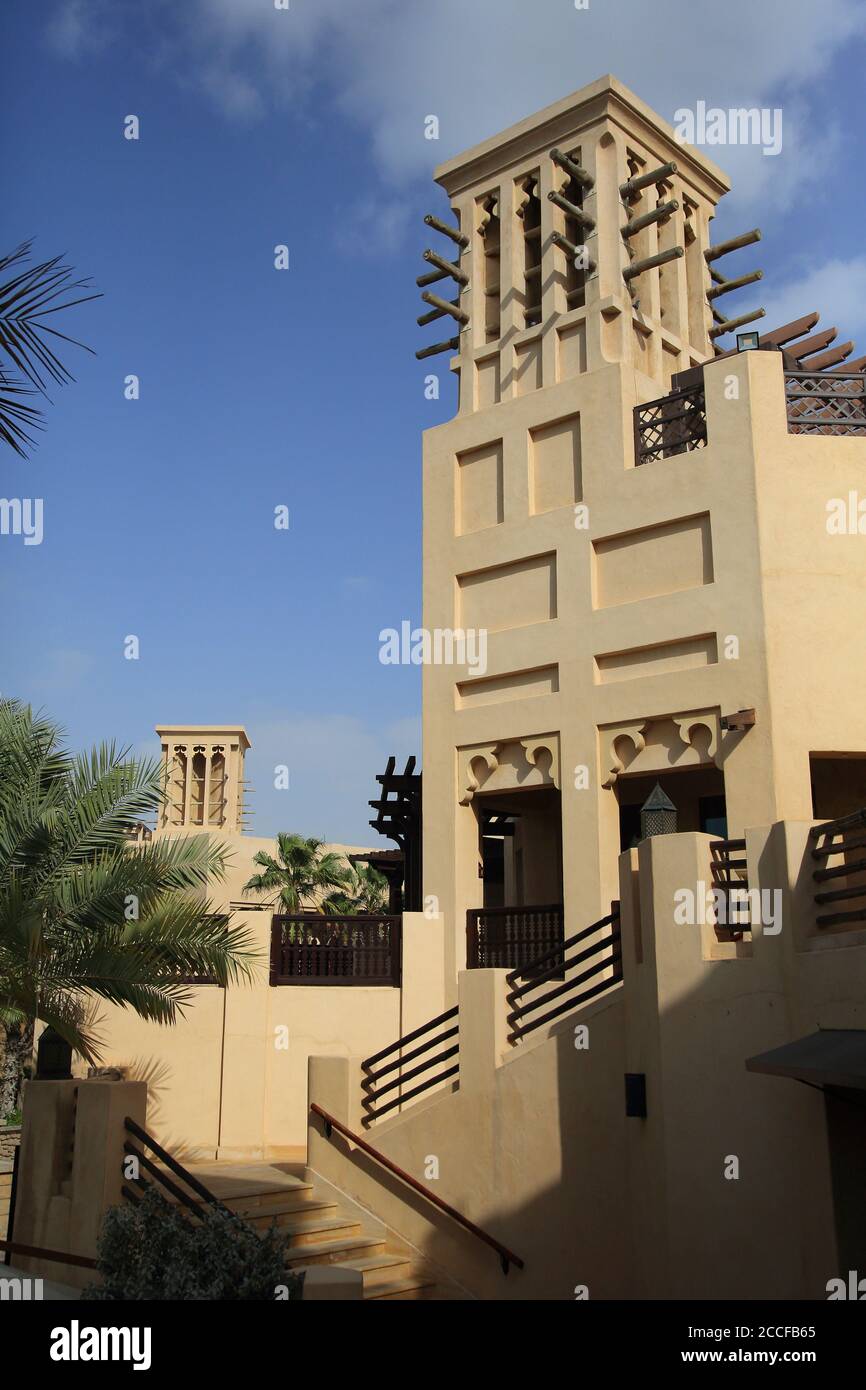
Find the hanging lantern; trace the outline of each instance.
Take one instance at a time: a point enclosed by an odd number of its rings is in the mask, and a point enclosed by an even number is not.
[[[36,1080],[62,1080],[71,1079],[72,1046],[49,1025],[41,1034],[37,1049],[37,1057]]]
[[[655,836],[677,832],[677,812],[676,807],[657,782],[653,790],[641,808],[641,838],[645,839]]]

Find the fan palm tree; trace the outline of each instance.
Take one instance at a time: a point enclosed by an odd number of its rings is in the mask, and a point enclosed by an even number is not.
[[[223,877],[226,853],[206,836],[160,838],[132,847],[129,836],[161,805],[163,793],[158,763],[136,760],[107,744],[75,758],[63,746],[59,728],[18,701],[2,700],[0,704],[0,1024],[4,1024],[13,1053],[36,1019],[52,1026],[89,1062],[99,1061],[99,1044],[91,1020],[93,996],[134,1010],[142,1019],[174,1024],[191,998],[185,979],[205,975],[221,985],[250,977],[254,961],[251,933],[216,914],[205,896],[208,883]],[[8,1082],[0,1111],[15,1107]]]
[[[23,458],[35,443],[31,430],[42,428],[40,410],[22,398],[39,394],[48,400],[47,388],[50,381],[60,386],[75,379],[53,350],[52,342],[62,341],[92,352],[86,345],[66,335],[45,321],[47,317],[100,297],[98,292],[88,293],[91,282],[87,279],[73,280],[71,268],[62,264],[60,256],[22,269],[30,255],[33,240],[28,240],[0,259],[0,373],[0,439]]]
[[[256,853],[253,861],[264,871],[251,876],[243,890],[273,895],[269,906],[279,907],[284,914],[293,915],[306,911],[327,913],[338,912],[349,880],[348,872],[340,856],[331,851],[325,851],[324,842],[314,838],[306,838],[297,833],[281,833],[277,837],[277,856],[263,850]]]
[[[388,881],[382,874],[370,865],[351,865],[347,872],[345,892],[333,895],[337,904],[332,910],[344,915],[362,914],[377,915],[385,912],[388,898]]]

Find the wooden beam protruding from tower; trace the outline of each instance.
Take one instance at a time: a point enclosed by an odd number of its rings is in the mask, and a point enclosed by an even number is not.
[[[621,198],[627,202],[632,200],[646,187],[664,182],[673,174],[677,172],[676,162],[671,161],[643,174],[633,176],[620,186],[619,190]]]
[[[416,351],[415,355],[417,360],[421,360],[444,352],[456,351],[459,346],[459,337],[454,337],[443,342],[431,345],[423,349]]]
[[[432,250],[428,249],[423,252],[423,260],[434,268],[417,277],[416,284],[421,288],[449,279],[455,281],[458,288],[457,299],[453,301],[445,300],[424,290],[422,300],[432,306],[431,312],[423,314],[417,318],[418,325],[423,326],[446,316],[453,318],[464,328],[469,322],[471,317],[459,305],[460,291],[469,285],[469,276],[460,268],[459,258],[455,261],[448,260]],[[470,246],[470,238],[455,227],[450,226],[432,214],[427,214],[424,218],[425,225],[445,235],[460,248],[460,252]],[[441,353],[459,349],[459,336],[416,351],[416,361]]]
[[[723,318],[713,307],[714,301],[720,296],[761,279],[763,271],[756,271],[737,279],[730,280],[711,268],[710,275],[715,285],[707,291],[707,300],[712,310],[715,326],[709,330],[709,338],[715,344],[719,337],[764,317],[766,312],[763,308],[729,319]],[[763,238],[760,228],[755,228],[729,240],[707,248],[704,252],[705,261],[712,268],[712,263],[729,254],[759,241]]]
[[[445,309],[435,308],[418,317],[416,321],[419,326],[424,326],[441,318],[447,315]],[[449,301],[455,309],[459,307],[457,301]]]
[[[587,231],[594,229],[596,224],[594,219],[588,216],[583,210],[559,193],[551,190],[547,195],[548,199],[575,220]]]
[[[678,246],[669,249],[639,261],[633,262],[630,266],[623,268],[623,277],[627,281],[637,277],[646,271],[680,258],[684,255],[684,248]]]
[[[432,214],[427,214],[424,218],[425,224],[447,236],[458,245],[462,250],[469,246],[469,239],[465,234],[443,222]]]
[[[420,288],[443,280],[448,278],[448,272],[441,270],[435,270],[424,274],[416,278],[416,285]]]
[[[734,251],[762,240],[762,233],[758,227],[718,245],[708,247],[703,254],[708,264]]]
[[[707,298],[711,303],[721,296],[761,280],[763,276],[763,271],[759,269],[738,278],[729,280],[724,278],[717,272],[711,272],[711,276],[715,286],[707,291]]]
[[[554,149],[550,151],[550,159],[567,173],[570,177],[587,191],[591,190],[594,186],[595,180],[585,169],[563,152],[558,149]]]
[[[466,287],[469,283],[469,277],[459,267],[456,263],[447,260],[428,248],[422,254],[422,259],[437,268],[443,275],[452,277],[461,287]]]
[[[723,320],[710,330],[709,337],[713,340],[759,319],[765,316],[764,307],[730,320]]]
[[[548,196],[549,203],[555,203],[557,207],[562,207],[563,212],[574,218],[574,222],[580,222],[581,227],[590,233],[595,226],[595,217],[590,217],[575,203],[571,203],[567,197],[563,197],[562,193],[550,192]]]
[[[428,291],[424,291],[421,298],[427,303],[449,315],[463,326],[469,323],[469,315],[455,304],[442,299]]]
[[[655,209],[630,220],[621,229],[622,237],[629,238],[635,235],[644,228],[654,223],[668,220],[672,213],[678,211],[680,205],[678,200],[674,199],[662,204]]]
[[[576,268],[585,270],[588,275],[592,275],[597,268],[596,262],[589,255],[586,247],[578,246],[573,243],[557,230],[551,233],[551,241],[573,258]]]

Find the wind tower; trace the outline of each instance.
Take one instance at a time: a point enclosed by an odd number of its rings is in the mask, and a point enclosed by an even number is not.
[[[434,177],[450,199],[453,221],[430,216],[419,325],[447,325],[451,335],[417,352],[426,363],[446,352],[460,387],[457,414],[424,436],[424,625],[428,631],[477,629],[487,634],[487,667],[424,666],[424,893],[446,916],[446,979],[469,964],[517,964],[601,917],[618,893],[618,857],[640,833],[640,810],[657,781],[676,809],[678,829],[742,835],[743,826],[811,815],[814,750],[866,750],[865,717],[831,672],[840,659],[827,648],[818,722],[809,733],[796,708],[807,683],[803,652],[830,620],[836,626],[864,574],[838,575],[839,554],[824,551],[824,492],[806,443],[786,416],[787,369],[804,364],[779,350],[815,322],[817,314],[764,337],[759,352],[734,353],[733,330],[763,318],[763,309],[725,315],[726,295],[761,279],[758,269],[722,273],[723,258],[761,239],[758,228],[714,246],[710,222],[730,182],[713,162],[678,140],[672,128],[618,81],[608,75],[440,166]],[[843,464],[860,440],[820,440]],[[827,345],[823,336],[804,339],[798,360]],[[813,363],[837,365],[851,344]],[[804,598],[805,571],[815,578]]]
[[[156,732],[160,739],[163,780],[167,795],[159,817],[158,829],[166,833],[200,830],[218,830],[227,834],[241,833],[244,827],[244,756],[251,743],[243,726],[171,726],[157,726]]]

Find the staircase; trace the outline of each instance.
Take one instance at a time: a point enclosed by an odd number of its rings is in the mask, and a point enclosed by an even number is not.
[[[441,1275],[432,1273],[410,1247],[402,1246],[361,1210],[324,1184],[317,1185],[299,1165],[286,1164],[213,1162],[186,1165],[189,1171],[229,1208],[261,1231],[275,1224],[287,1242],[289,1267],[299,1273],[313,1265],[328,1264],[362,1273],[364,1300],[382,1301],[465,1298],[461,1289],[445,1290]]]

